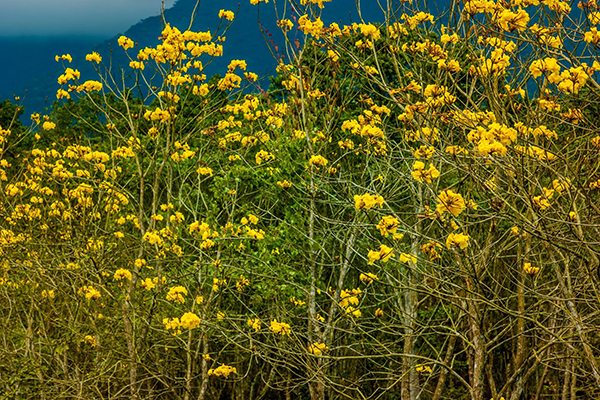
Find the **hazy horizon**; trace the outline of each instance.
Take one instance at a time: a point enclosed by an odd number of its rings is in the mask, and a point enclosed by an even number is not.
[[[131,26],[143,19],[158,14],[164,3],[166,9],[172,6],[175,0],[22,0],[18,1],[8,0],[0,0],[0,5],[3,11],[0,15],[0,37],[8,38],[29,37],[46,37],[85,36],[92,38],[107,37],[112,37],[118,32],[124,32]]]

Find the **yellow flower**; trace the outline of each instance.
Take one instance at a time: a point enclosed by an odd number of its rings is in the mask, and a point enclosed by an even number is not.
[[[538,208],[541,210],[545,210],[551,206],[551,204],[548,199],[544,196],[534,196],[532,199],[533,204]]]
[[[468,246],[469,237],[470,236],[459,233],[451,233],[448,237],[446,241],[446,245],[448,249],[451,249],[454,245],[462,250],[466,249]]]
[[[321,355],[328,350],[328,347],[323,343],[314,343],[308,346],[308,352],[317,356]]]
[[[284,32],[286,32],[290,31],[293,27],[294,26],[292,21],[288,19],[283,19],[278,21],[277,22],[277,26],[281,28]]]
[[[131,61],[129,64],[130,68],[134,69],[143,70],[145,69],[145,65],[144,62],[140,61]]]
[[[416,263],[417,261],[417,257],[410,254],[405,253],[401,253],[399,259],[400,262],[405,263],[410,263],[408,262]]]
[[[42,128],[47,131],[54,129],[56,126],[56,124],[52,122],[48,121],[47,121],[43,123]]]
[[[560,70],[560,66],[555,58],[546,58],[543,60],[536,60],[530,65],[529,70],[530,74],[535,78],[539,77],[545,73],[550,73],[549,77],[549,81],[553,84],[561,80],[559,74]]]
[[[261,322],[259,318],[253,318],[255,319],[250,319],[247,321],[247,325],[256,331],[259,331],[261,327]]]
[[[378,276],[372,273],[365,273],[367,274],[361,273],[359,277],[360,280],[365,283],[369,284],[373,282],[375,280],[379,280]]]
[[[102,57],[96,52],[92,52],[91,54],[87,54],[85,58],[86,60],[87,61],[99,63],[102,61]]]
[[[420,182],[432,183],[433,179],[434,179],[440,176],[440,172],[431,164],[427,170],[425,170],[425,164],[420,161],[416,161],[413,166],[414,171],[411,173],[414,179]]]
[[[340,306],[344,309],[351,305],[355,305],[355,306],[359,305],[359,297],[362,293],[359,287],[355,289],[347,290],[342,290],[340,294]]]
[[[282,322],[277,322],[277,320],[272,320],[274,321],[271,321],[270,327],[269,329],[273,332],[277,334],[284,335],[289,335],[291,331],[291,329],[290,325]]]
[[[387,262],[390,258],[395,256],[394,251],[394,249],[385,245],[381,244],[380,246],[380,250],[378,251],[369,251],[368,256],[369,260],[369,264],[373,264],[375,262],[373,261],[377,261],[381,260],[383,262]]]
[[[302,15],[298,20],[299,28],[303,33],[307,35],[311,35],[317,39],[319,39],[321,34],[323,31],[324,24],[320,18],[316,18],[313,22],[308,15]]]
[[[278,181],[277,184],[279,186],[283,189],[289,189],[292,185],[291,183],[286,180],[282,181]]]
[[[70,94],[66,91],[62,89],[58,89],[57,91],[56,98],[58,99],[67,98],[65,99],[70,99]]]
[[[540,269],[539,267],[533,267],[532,268],[531,263],[524,263],[523,266],[523,271],[528,274],[530,275],[534,275],[538,273]]]
[[[115,273],[114,275],[114,279],[118,281],[125,279],[132,281],[132,275],[130,271],[125,269],[118,269]]]
[[[437,253],[436,248],[441,247],[439,248],[443,247],[440,244],[433,241],[429,241],[428,243],[424,244],[420,247],[420,249],[423,254],[428,256],[430,261],[432,261],[440,257],[441,256]]]
[[[516,29],[520,31],[525,30],[530,19],[529,15],[524,9],[520,8],[515,12],[508,9],[503,10],[498,16],[496,22],[503,30],[512,32]]]
[[[259,230],[247,228],[246,233],[246,235],[250,236],[252,238],[257,240],[261,240],[264,239],[265,235],[265,233],[263,230],[259,229]]]
[[[206,175],[213,176],[213,171],[211,168],[205,167],[200,167],[197,169],[197,173],[201,175]]]
[[[460,194],[455,192],[451,190],[446,189],[439,193],[437,200],[438,200],[436,211],[441,214],[447,212],[453,215],[453,216],[457,216],[463,212],[466,208],[465,202],[463,198]]]
[[[130,39],[125,36],[120,36],[118,40],[118,45],[124,48],[124,50],[127,50],[134,47],[134,42]]]
[[[431,373],[432,371],[431,367],[418,364],[415,368],[416,371],[420,373]]]
[[[256,165],[257,164],[259,165],[266,161],[272,160],[276,159],[274,155],[264,150],[260,150],[255,156]]]
[[[227,280],[223,279],[224,280],[221,280],[217,278],[213,278],[213,284],[212,289],[215,293],[216,292],[219,290],[220,286],[226,285],[227,284]]]
[[[79,295],[83,295],[89,300],[96,300],[100,298],[101,296],[100,292],[95,289],[91,286],[85,286],[81,288],[80,288],[78,292]]]
[[[240,85],[242,78],[232,73],[226,73],[226,74],[223,78],[219,80],[217,84],[217,88],[220,90],[232,90],[240,87]]]
[[[379,307],[378,309],[376,309],[375,313],[375,317],[378,318],[379,318],[383,317],[384,313]]]
[[[244,78],[251,82],[253,82],[257,81],[258,77],[259,76],[255,73],[251,72],[244,72]]]
[[[328,160],[323,157],[319,155],[313,155],[309,160],[309,165],[311,166],[315,165],[316,166],[325,166],[328,164]]]
[[[208,374],[210,376],[221,376],[226,378],[232,373],[238,374],[237,373],[237,371],[235,367],[233,367],[225,365],[222,365],[215,369],[209,369]]]
[[[84,335],[84,342],[88,343],[91,347],[95,347],[96,345],[96,341],[94,336],[90,335],[86,335],[85,337]]]
[[[243,276],[245,275],[240,275],[239,279],[236,283],[236,287],[239,292],[243,292],[246,286],[248,286],[250,283],[248,279]]]
[[[141,287],[149,291],[156,287],[151,278],[147,278],[142,282]]]
[[[179,223],[184,221],[185,219],[184,215],[180,212],[176,212],[172,215],[171,215],[169,219],[171,223]]]
[[[382,235],[387,237],[390,233],[395,235],[397,230],[400,226],[400,221],[396,218],[392,216],[384,216],[378,223],[377,227]]]
[[[70,54],[66,54],[61,56],[56,55],[55,58],[56,62],[58,62],[60,60],[65,60],[70,63],[72,62],[72,58]]]
[[[159,245],[163,243],[162,239],[157,232],[146,232],[143,237],[143,240],[147,241],[151,244],[157,244]]]
[[[359,310],[351,306],[349,306],[345,308],[345,311],[346,315],[353,316],[357,318],[361,317],[362,316],[362,312]]]
[[[245,71],[247,67],[247,64],[245,60],[239,60],[233,59],[228,66],[228,72],[231,73],[232,73],[238,68]]]
[[[197,328],[200,324],[200,318],[195,314],[190,312],[186,312],[181,318],[180,323],[181,328],[193,329]]]
[[[378,28],[374,25],[369,23],[370,24],[358,24],[358,28],[360,29],[361,34],[370,39],[374,41],[378,40],[379,39],[381,34]]]
[[[170,301],[178,302],[182,304],[185,303],[185,299],[183,296],[188,294],[187,290],[183,287],[181,286],[171,287],[166,297],[167,300]]]
[[[355,207],[358,211],[363,208],[368,210],[378,205],[382,208],[384,200],[383,197],[378,195],[365,194],[363,195],[354,195]]]
[[[167,318],[164,318],[162,322],[165,327],[165,329],[169,330],[173,330],[173,334],[176,335],[181,333],[180,329],[181,325],[179,319],[180,318],[175,318],[171,319]]]
[[[295,296],[293,296],[290,298],[290,302],[296,306],[296,307],[305,305],[306,303],[306,302],[299,300],[297,300]]]
[[[219,12],[218,17],[220,18],[224,18],[230,21],[232,21],[233,20],[235,16],[234,12],[222,9]]]

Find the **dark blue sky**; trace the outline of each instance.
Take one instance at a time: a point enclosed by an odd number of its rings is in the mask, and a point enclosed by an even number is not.
[[[29,36],[53,36],[80,35],[104,37],[110,37],[119,32],[123,32],[141,19],[158,14],[164,0],[0,0],[0,37]],[[174,0],[166,0],[165,7],[173,6]],[[224,3],[231,2],[231,0],[225,0]]]

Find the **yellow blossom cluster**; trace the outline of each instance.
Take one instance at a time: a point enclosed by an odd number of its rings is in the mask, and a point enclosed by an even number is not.
[[[314,21],[307,15],[302,15],[298,20],[299,29],[306,35],[310,35],[316,39],[319,39],[324,32],[324,25],[320,18],[315,19]]]
[[[92,80],[90,80],[86,81],[77,87],[77,92],[86,91],[98,91],[102,90],[103,86],[101,82],[96,81]]]
[[[433,164],[430,164],[429,168],[425,170],[425,164],[420,161],[416,161],[413,166],[414,171],[411,173],[414,179],[420,182],[432,183],[434,179],[440,176],[440,172],[435,168]]]
[[[452,233],[447,237],[446,244],[446,245],[448,249],[452,249],[452,247],[456,247],[462,250],[466,249],[468,247],[469,237],[469,236],[464,234],[458,233]]]
[[[92,53],[86,55],[85,59],[87,61],[99,63],[102,61],[102,57],[96,52],[92,52]]]
[[[182,328],[189,329],[193,329],[197,328],[200,324],[200,319],[195,313],[189,312],[185,312],[180,319],[180,325]]]
[[[232,22],[235,17],[235,15],[233,11],[232,11],[221,9],[218,14],[218,17],[226,19]]]
[[[339,304],[342,309],[346,315],[358,318],[362,316],[362,312],[354,306],[358,306],[360,302],[359,298],[362,294],[362,291],[358,288],[354,289],[343,289],[340,293],[340,300]]]
[[[119,269],[115,272],[114,277],[114,278],[116,281],[120,281],[124,279],[131,281],[132,279],[132,275],[131,271],[124,269]]]
[[[84,286],[78,290],[78,294],[81,295],[85,296],[86,299],[91,300],[96,300],[100,298],[101,296],[100,292],[97,290],[92,286]]]
[[[379,251],[370,250],[368,253],[369,265],[374,264],[375,260],[376,261],[388,262],[390,258],[394,257],[394,249],[381,243]]]
[[[462,213],[466,208],[464,199],[461,194],[457,193],[452,190],[447,189],[440,192],[437,197],[437,203],[436,212],[442,215],[446,212],[456,217]]]
[[[363,282],[368,284],[373,282],[379,280],[378,276],[372,273],[361,273],[359,277],[359,279]]]
[[[324,157],[319,155],[312,155],[309,160],[309,166],[317,166],[315,167],[325,166],[328,164],[328,160]]]
[[[364,209],[368,210],[378,205],[382,208],[383,207],[384,199],[381,195],[374,195],[368,193],[361,195],[354,195],[355,208],[358,210]]]
[[[483,156],[496,155],[505,156],[507,152],[507,147],[517,140],[518,134],[517,129],[508,127],[508,126],[494,122],[490,124],[486,127],[482,126],[478,126],[470,131],[467,137],[470,143],[476,143],[478,152]]]
[[[66,68],[65,72],[61,75],[60,75],[58,79],[58,83],[61,85],[67,84],[69,80],[77,80],[79,79],[81,74],[78,70],[70,68]]]
[[[261,329],[261,322],[259,318],[248,319],[247,324],[248,326],[253,329],[257,332]]]
[[[324,353],[329,350],[325,343],[318,343],[318,342],[312,344],[308,346],[308,350],[307,348],[308,353],[318,356],[322,355]]]
[[[276,320],[272,320],[269,329],[276,334],[285,335],[289,335],[291,331],[291,328],[289,324],[283,322],[279,322],[275,319]]]
[[[400,221],[395,217],[389,216],[382,217],[377,226],[382,236],[388,237],[389,233],[393,235],[394,239],[398,239],[402,238],[402,234],[397,233],[397,230],[400,226]]]
[[[177,335],[181,333],[180,329],[181,325],[178,317],[170,319],[168,318],[164,318],[162,322],[165,327],[165,329],[170,330],[172,330],[174,335]]]
[[[237,371],[235,367],[233,367],[225,365],[221,365],[215,369],[209,369],[208,374],[210,376],[220,376],[225,378],[229,377],[230,374],[237,374]],[[253,1],[258,1],[256,0],[250,0]]]
[[[182,286],[176,286],[170,288],[166,298],[169,301],[177,302],[182,304],[185,303],[185,297],[188,293],[187,289]]]
[[[324,2],[329,2],[332,0],[300,0],[300,4],[302,5],[313,4],[317,5],[319,8],[323,9],[324,7]]]
[[[408,27],[408,28],[412,30],[416,28],[420,24],[428,21],[433,24],[435,18],[431,14],[424,12],[420,11],[414,14],[415,15],[410,16],[406,14],[401,14],[400,19],[404,20],[404,25]]]
[[[417,261],[417,257],[413,255],[406,253],[401,253],[399,257],[399,261],[405,264],[413,263],[414,265]]]
[[[533,275],[537,274],[541,268],[532,266],[531,263],[524,263],[523,266],[523,270],[526,274]]]
[[[585,85],[591,74],[596,68],[590,68],[584,63],[576,67],[572,67],[561,72],[560,71],[561,67],[555,58],[548,57],[544,59],[539,59],[532,62],[529,67],[530,74],[535,78],[545,75],[550,83],[557,84],[557,87],[561,92],[577,94],[581,88]]]

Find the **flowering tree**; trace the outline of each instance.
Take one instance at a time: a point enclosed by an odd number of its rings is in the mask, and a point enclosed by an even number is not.
[[[0,246],[3,258],[0,282],[2,350],[0,382],[8,398],[308,398],[495,399],[596,397],[600,391],[597,327],[598,256],[597,157],[600,139],[592,118],[596,113],[597,30],[600,15],[594,2],[582,3],[579,21],[570,15],[571,5],[560,1],[468,1],[443,20],[403,2],[400,10],[388,10],[385,24],[325,25],[319,17],[324,1],[302,0],[289,8],[278,2],[278,24],[285,36],[273,92],[248,95],[257,78],[242,60],[232,60],[222,77],[207,80],[203,66],[223,53],[218,33],[183,31],[166,24],[156,47],[140,49],[126,36],[117,42],[131,59],[121,78],[111,75],[99,53],[86,56],[100,74],[91,81],[69,66],[70,55],[56,56],[65,66],[56,97],[66,105],[54,115],[32,115],[33,126],[25,132],[2,127]],[[230,23],[236,15],[223,9],[217,17]],[[305,35],[303,44],[292,40],[295,31]],[[71,114],[78,125],[67,126]]]

